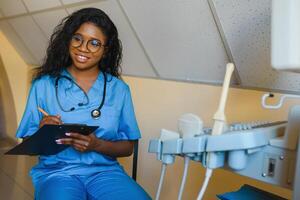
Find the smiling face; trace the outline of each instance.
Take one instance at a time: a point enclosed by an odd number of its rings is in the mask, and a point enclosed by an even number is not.
[[[103,56],[105,51],[106,37],[103,33],[100,28],[95,25],[87,22],[82,24],[72,37],[69,47],[69,51],[72,62],[71,68],[81,71],[92,70],[98,70],[98,64]]]

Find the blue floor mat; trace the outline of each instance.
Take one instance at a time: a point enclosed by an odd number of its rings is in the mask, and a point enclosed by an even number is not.
[[[221,200],[288,200],[286,199],[281,197],[273,194],[254,187],[249,185],[243,185],[239,190],[234,192],[230,192],[218,195],[216,196]]]

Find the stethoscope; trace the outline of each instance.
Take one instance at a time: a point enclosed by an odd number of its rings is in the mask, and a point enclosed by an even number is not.
[[[61,78],[64,78],[75,84],[76,86],[82,90],[87,100],[87,102],[85,103],[78,103],[78,106],[84,106],[89,104],[89,98],[85,91],[74,81],[70,77],[62,75],[60,75],[60,76],[56,78],[55,85],[56,99],[61,110],[65,112],[70,112],[75,110],[75,107],[73,107],[68,110],[64,109],[58,97],[58,83]],[[104,79],[103,94],[100,106],[97,108],[92,110],[91,113],[92,118],[96,119],[100,117],[101,115],[101,109],[103,106],[105,101],[106,91],[106,83],[107,77],[106,79],[106,74],[103,72]]]

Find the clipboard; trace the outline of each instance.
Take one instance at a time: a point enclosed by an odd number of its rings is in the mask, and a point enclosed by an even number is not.
[[[64,134],[70,132],[74,132],[79,133],[84,135],[88,135],[94,132],[99,126],[89,126],[82,124],[63,124],[61,125],[45,125],[42,127],[35,133],[27,139],[10,150],[4,154],[9,155],[53,155],[58,153],[71,146],[69,145],[58,144],[54,141],[61,138],[65,138],[69,137]]]

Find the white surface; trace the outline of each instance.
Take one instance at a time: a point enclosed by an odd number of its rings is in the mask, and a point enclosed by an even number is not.
[[[280,90],[292,92],[299,92],[300,88],[300,75],[286,72],[277,72],[271,68],[270,48],[271,0],[225,0],[213,0],[218,15],[228,43],[232,53],[234,62],[241,78],[242,86],[253,88],[262,88]]]
[[[86,0],[62,0],[63,4],[71,4],[85,1]]]
[[[295,71],[300,72],[300,25],[299,21],[300,17],[300,0],[291,0],[287,1],[277,0],[273,0],[272,3],[272,37],[272,65],[276,70]]]
[[[181,115],[179,119],[178,120],[178,130],[181,136],[181,138],[189,138],[193,137],[197,135],[203,134],[203,121],[196,115],[191,113],[188,113]]]
[[[214,122],[212,132],[211,134],[214,135],[219,135],[224,133],[225,130],[226,132],[226,126],[227,124],[225,112],[226,104],[228,98],[228,94],[230,83],[231,77],[234,70],[234,66],[232,63],[228,63],[226,66],[226,71],[224,79],[223,84],[222,90],[219,102],[219,105],[217,110],[213,117]]]
[[[63,9],[59,9],[61,10],[56,10],[45,12],[40,13],[33,15],[33,17],[37,23],[41,28],[48,38],[49,39],[53,32],[55,27],[59,24],[62,19],[68,15],[66,11]]]
[[[176,132],[165,129],[161,129],[159,140],[164,141],[169,140],[178,139],[180,138],[180,134]]]
[[[30,51],[32,55],[36,58],[37,62],[36,64],[39,65],[44,56],[45,56],[47,41],[46,37],[44,36],[42,32],[34,22],[32,18],[28,16],[24,16],[22,17],[14,18],[9,20],[9,22],[14,28],[25,44],[26,46]]]
[[[155,74],[143,50],[134,34],[134,33],[130,26],[126,20],[126,16],[124,16],[119,6],[115,0],[108,1],[102,1],[98,3],[88,4],[81,6],[72,8],[67,10],[70,13],[81,8],[86,7],[96,7],[101,9],[105,11],[109,16],[115,24],[119,32],[120,38],[122,42],[123,46],[123,59],[122,64],[123,74],[140,76],[155,77]]]
[[[26,5],[26,6],[30,12],[34,11],[41,10],[54,7],[61,6],[61,4],[59,0],[23,0]]]
[[[15,47],[17,51],[24,60],[29,64],[33,64],[37,63],[37,62],[33,56],[28,50],[25,45],[25,44],[18,35],[12,27],[6,20],[2,20],[1,22],[0,20],[0,31],[2,31],[5,35],[11,44]]]
[[[0,8],[3,13],[4,16],[13,16],[15,15],[27,13],[26,9],[22,1],[20,0],[0,0]]]
[[[221,83],[225,72],[225,66],[228,60],[216,26],[206,0],[200,0],[178,1],[171,0],[159,1],[137,0],[123,0],[120,1],[143,44],[159,74],[163,78],[182,80],[190,80]]]

